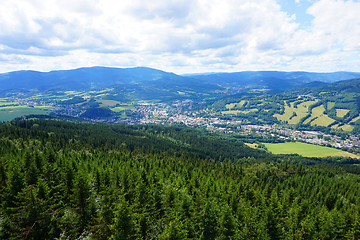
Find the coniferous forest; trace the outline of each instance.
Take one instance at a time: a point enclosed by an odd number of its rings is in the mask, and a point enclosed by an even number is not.
[[[275,156],[262,151],[252,149],[239,142],[226,139],[197,130],[180,127],[107,125],[44,120],[22,120],[0,124],[0,239],[236,239],[360,239],[360,175],[359,167],[350,161],[307,159],[296,156]]]

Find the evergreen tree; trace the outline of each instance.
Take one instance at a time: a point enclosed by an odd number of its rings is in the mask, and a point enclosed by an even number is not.
[[[128,202],[122,197],[121,197],[118,204],[117,209],[115,212],[114,224],[113,224],[112,229],[113,235],[112,233],[111,239],[121,240],[134,239],[135,233],[135,226],[131,211]]]

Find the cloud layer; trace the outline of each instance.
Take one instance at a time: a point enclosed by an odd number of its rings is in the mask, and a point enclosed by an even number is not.
[[[3,0],[0,10],[0,72],[24,69],[46,70],[72,68],[97,65],[125,67],[134,66],[148,66],[178,73],[191,72],[261,70],[352,71],[360,71],[360,3],[356,1],[334,0],[317,0],[307,9],[307,13],[313,16],[311,26],[305,29],[301,27],[301,19],[282,10],[281,5],[275,0],[124,0],[120,1],[110,0],[60,0],[49,0],[45,1],[33,0]]]

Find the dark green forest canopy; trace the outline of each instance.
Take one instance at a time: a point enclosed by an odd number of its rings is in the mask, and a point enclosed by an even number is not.
[[[340,163],[336,160],[329,160],[325,163],[315,159],[307,159],[296,156],[276,156],[246,147],[243,143],[226,139],[197,130],[179,127],[145,126],[127,126],[77,123],[42,120],[27,120],[0,124],[0,194],[1,198],[0,227],[0,239],[187,239],[358,239],[360,235],[359,215],[360,199],[360,179],[357,166],[344,160]]]

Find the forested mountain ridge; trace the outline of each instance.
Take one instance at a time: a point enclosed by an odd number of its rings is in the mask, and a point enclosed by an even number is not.
[[[121,83],[125,84],[155,81],[165,77],[169,80],[176,79],[181,79],[181,77],[174,74],[165,72],[158,70],[144,67],[128,68],[91,67],[89,68],[82,68],[70,70],[60,70],[47,72],[29,71],[19,71],[0,74],[0,82],[3,83],[0,90],[25,89],[37,88],[41,90],[47,90],[52,88],[56,88],[68,90],[85,90],[110,87]]]
[[[215,83],[224,86],[239,86],[249,88],[263,88],[273,90],[282,90],[306,87],[309,85],[322,85],[327,83],[331,83],[344,80],[352,79],[360,77],[360,73],[346,72],[321,73],[309,72],[292,72],[270,71],[243,71],[245,72],[222,73],[198,74],[190,75],[192,74],[185,75],[211,83]]]
[[[181,97],[177,91],[196,91],[196,93],[211,92],[215,90],[222,90],[222,88],[214,84],[202,83],[197,83],[194,79],[155,69],[143,67],[127,68],[89,67],[70,70],[62,70],[46,72],[28,71],[19,71],[0,74],[0,95],[5,96],[10,93],[15,93],[19,92],[27,94],[29,96],[47,92],[55,93],[59,91],[82,91],[101,90],[107,88],[115,88],[114,94],[130,94],[131,98],[150,99],[159,99],[155,97],[164,95],[168,98],[175,97]]]
[[[359,217],[360,205],[360,176],[356,174],[357,165],[349,167],[334,164],[320,164],[310,165],[292,164],[292,156],[275,158],[268,154],[247,148],[241,143],[228,141],[219,137],[188,128],[152,126],[123,126],[91,124],[77,124],[59,121],[27,120],[0,124],[0,195],[1,199],[0,224],[0,239],[7,239],[217,239],[357,239],[360,235]],[[300,157],[293,157],[299,162]]]
[[[77,91],[82,91],[97,90],[107,88],[124,88],[147,92],[146,88],[153,88],[153,91],[158,91],[162,92],[168,90],[172,93],[176,93],[175,88],[179,91],[186,91],[207,92],[208,94],[228,88],[257,88],[273,90],[282,90],[300,87],[313,82],[322,82],[326,83],[360,77],[360,73],[345,72],[323,73],[299,72],[259,71],[252,72],[248,71],[229,73],[199,74],[176,75],[176,74],[145,67],[123,68],[99,67],[89,67],[69,70],[60,70],[47,72],[29,71],[18,71],[0,74],[0,93],[4,95],[8,91]]]

